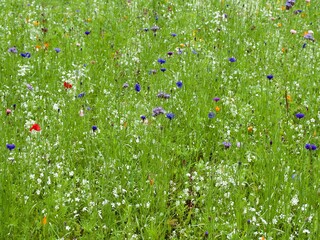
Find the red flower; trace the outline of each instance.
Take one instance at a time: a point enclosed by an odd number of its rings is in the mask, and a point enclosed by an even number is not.
[[[72,84],[65,82],[64,83],[64,87],[67,89],[72,88]]]
[[[30,132],[33,130],[38,131],[42,130],[41,129],[39,125],[37,124],[33,124],[31,128],[30,127]]]

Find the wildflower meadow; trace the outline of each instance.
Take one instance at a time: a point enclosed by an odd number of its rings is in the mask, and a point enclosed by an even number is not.
[[[320,159],[319,155],[320,139],[320,2],[316,0],[127,0],[93,0],[79,1],[54,0],[8,1],[2,0],[0,20],[0,97],[1,101],[0,122],[0,239],[91,239],[294,239],[320,239]]]

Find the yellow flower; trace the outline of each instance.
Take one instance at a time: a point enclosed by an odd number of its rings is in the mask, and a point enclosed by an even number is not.
[[[250,125],[247,129],[249,133],[252,133],[253,131],[253,127],[251,126]]]
[[[186,47],[185,46],[185,44],[181,43],[180,46],[182,48]]]
[[[39,21],[33,21],[33,25],[35,26],[39,26],[40,22],[39,24]]]
[[[278,27],[282,27],[282,23],[278,23],[277,25]]]
[[[216,106],[215,109],[216,112],[218,112],[222,109],[218,106]]]

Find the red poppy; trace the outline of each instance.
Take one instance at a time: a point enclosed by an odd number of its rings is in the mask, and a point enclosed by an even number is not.
[[[37,124],[33,124],[31,128],[30,127],[30,132],[33,130],[38,131],[42,130],[41,129],[39,125]]]
[[[67,89],[72,88],[72,84],[65,82],[64,83],[64,87]]]

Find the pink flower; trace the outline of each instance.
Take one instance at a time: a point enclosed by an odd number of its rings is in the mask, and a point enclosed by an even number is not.
[[[290,31],[291,34],[296,34],[298,32],[296,30],[292,29]]]

